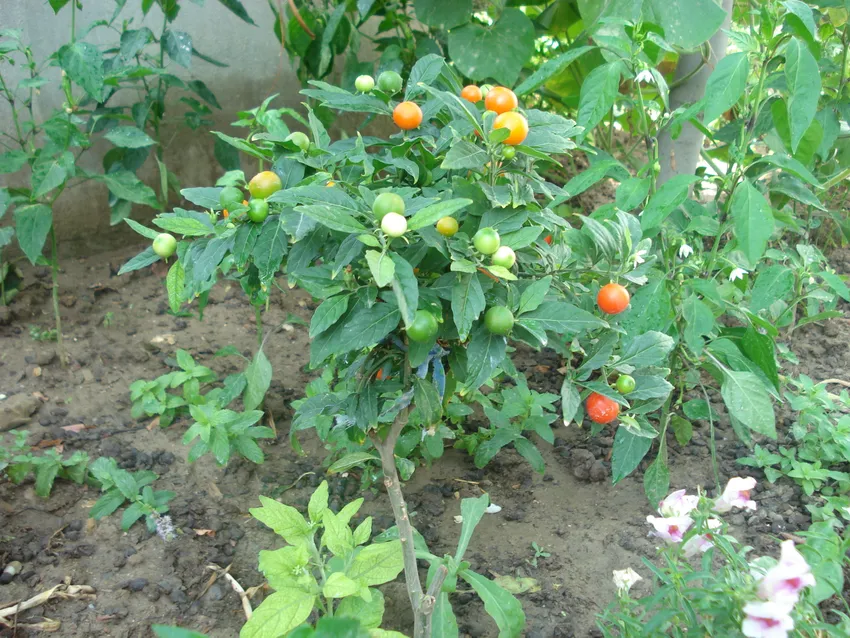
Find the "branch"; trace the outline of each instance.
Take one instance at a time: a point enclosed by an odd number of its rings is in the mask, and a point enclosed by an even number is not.
[[[420,612],[425,617],[425,635],[430,638],[432,634],[432,615],[436,604],[437,596],[440,594],[442,586],[448,574],[448,568],[444,565],[440,565],[430,586],[425,596],[422,601]]]

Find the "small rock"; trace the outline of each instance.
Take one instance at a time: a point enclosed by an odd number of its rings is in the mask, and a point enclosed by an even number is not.
[[[224,596],[224,592],[220,585],[217,583],[212,585],[205,596],[208,600],[215,601],[221,600]]]
[[[29,423],[31,415],[38,411],[41,405],[41,401],[37,398],[29,394],[15,394],[0,403],[0,433]]]
[[[589,475],[590,480],[594,482],[599,482],[604,481],[607,476],[607,470],[605,466],[602,461],[596,460],[590,468]]]
[[[148,580],[144,578],[136,578],[125,582],[121,586],[122,589],[126,589],[133,592],[138,592],[144,589],[147,584],[148,584]]]
[[[176,604],[182,604],[188,602],[188,596],[184,592],[179,589],[175,588],[170,592],[169,597],[172,602]]]

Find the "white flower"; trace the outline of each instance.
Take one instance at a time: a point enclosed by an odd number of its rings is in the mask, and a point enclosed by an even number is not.
[[[787,638],[788,634],[794,627],[794,622],[790,615],[791,606],[782,603],[753,601],[746,604],[743,609],[745,616],[742,625],[742,633],[749,638]]]
[[[454,518],[454,522],[458,524],[461,524],[463,521],[463,516],[461,515],[455,515]]]
[[[500,512],[502,509],[502,507],[495,504],[491,503],[485,510],[486,513],[490,514],[494,514]]]
[[[750,493],[756,486],[756,479],[751,477],[742,478],[738,477],[733,477],[728,482],[723,492],[720,497],[716,499],[714,506],[714,510],[721,513],[727,512],[734,508],[747,509],[753,511],[757,510],[757,505],[750,497]]]
[[[729,281],[732,282],[743,278],[747,273],[747,271],[739,267],[735,267],[731,272],[729,276]]]
[[[686,490],[682,489],[673,492],[660,502],[658,508],[659,513],[663,516],[670,517],[678,517],[687,516],[692,510],[696,508],[699,502],[699,497],[696,495],[687,495]]]
[[[691,255],[694,251],[692,247],[686,243],[683,243],[679,248],[678,253],[679,257],[684,260]]]
[[[637,268],[639,264],[645,263],[643,256],[647,254],[648,250],[638,250],[632,257],[632,259],[634,264],[633,268]]]
[[[628,568],[623,570],[613,570],[613,581],[620,595],[628,594],[631,588],[634,584],[643,578],[631,568]]]
[[[655,78],[651,71],[647,69],[641,71],[637,74],[635,78],[635,82],[640,83],[655,83]]]

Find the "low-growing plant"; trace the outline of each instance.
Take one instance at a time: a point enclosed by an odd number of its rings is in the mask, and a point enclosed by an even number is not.
[[[103,493],[90,510],[89,517],[99,520],[113,513],[123,506],[127,505],[121,519],[121,528],[126,531],[130,529],[134,523],[143,518],[149,531],[159,533],[164,540],[172,540],[174,529],[169,518],[163,515],[168,512],[168,502],[175,496],[174,492],[162,490],[153,490],[151,485],[158,477],[157,473],[147,470],[132,472],[119,468],[114,458],[101,457],[90,465],[91,476],[99,485]]]
[[[738,460],[739,464],[761,468],[771,484],[784,476],[796,482],[807,496],[816,496],[818,500],[806,506],[815,521],[838,519],[850,520],[850,499],[847,495],[850,488],[850,474],[845,470],[850,459],[850,396],[844,388],[838,395],[829,391],[829,385],[841,381],[830,379],[816,383],[806,375],[791,379],[785,394],[790,406],[797,414],[787,436],[788,446],[780,445],[775,453],[757,444],[752,454]]]
[[[83,484],[87,477],[89,457],[85,452],[77,451],[66,458],[53,447],[38,453],[26,444],[27,431],[15,430],[13,434],[13,440],[10,447],[0,446],[0,472],[4,473],[12,483],[20,484],[31,474],[35,480],[35,492],[38,496],[46,498],[50,495],[56,478],[72,481],[78,484]]]
[[[850,628],[850,616],[836,609],[821,611],[818,604],[843,592],[842,564],[847,564],[846,552],[850,545],[850,534],[840,538],[830,523],[818,523],[803,535],[806,543],[796,546],[793,540],[782,541],[779,561],[768,556],[752,557],[752,547],[743,547],[730,535],[720,515],[734,507],[756,508],[756,503],[749,499],[749,490],[755,486],[755,480],[732,479],[718,500],[676,491],[659,504],[660,517],[647,516],[655,537],[662,542],[658,564],[643,558],[644,567],[653,574],[649,593],[638,598],[631,598],[630,588],[643,578],[631,568],[614,571],[614,582],[618,589],[618,598],[601,616],[598,623],[604,637],[683,636],[687,635],[768,637],[773,636],[844,636]]]
[[[242,628],[239,636],[250,638],[273,634],[284,636],[307,620],[315,611],[319,617],[356,618],[366,630],[378,630],[383,620],[384,598],[377,586],[394,580],[403,569],[402,544],[398,539],[372,543],[372,518],[367,516],[352,532],[350,522],[363,504],[362,498],[353,501],[335,513],[328,506],[328,483],[322,482],[311,497],[308,506],[308,520],[294,508],[260,495],[262,507],[250,509],[252,516],[268,526],[286,541],[286,546],[276,550],[259,552],[259,568],[275,592],[266,598]],[[394,632],[374,632],[374,636],[399,635]]]

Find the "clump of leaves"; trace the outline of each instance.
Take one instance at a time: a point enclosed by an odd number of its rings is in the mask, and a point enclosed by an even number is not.
[[[144,518],[149,532],[157,531],[157,519],[168,511],[168,502],[175,496],[174,492],[162,490],[154,491],[150,485],[159,477],[156,473],[146,470],[132,472],[119,468],[114,458],[101,457],[92,464],[90,470],[94,479],[99,482],[103,494],[90,510],[90,517],[99,520],[111,514],[126,504],[129,504],[122,515],[121,526],[125,532],[139,519]]]

